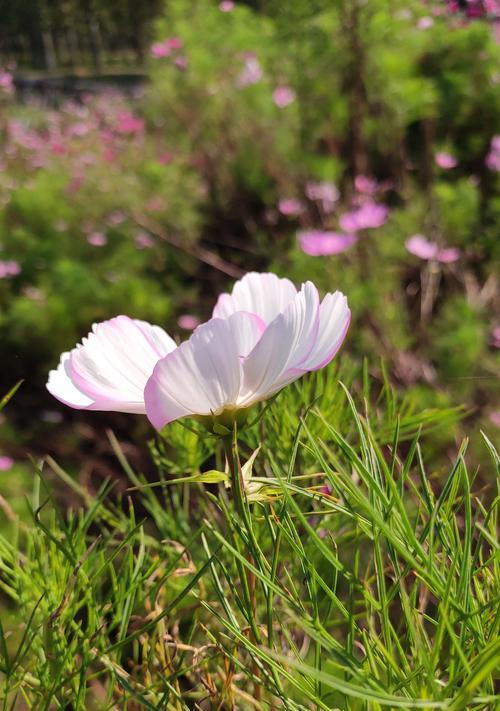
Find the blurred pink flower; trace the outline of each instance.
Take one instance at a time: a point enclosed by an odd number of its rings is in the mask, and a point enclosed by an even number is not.
[[[486,165],[490,170],[500,172],[500,135],[497,135],[492,138],[490,146],[490,150],[487,156],[485,161]]]
[[[297,199],[293,198],[284,198],[279,201],[278,205],[278,209],[280,213],[286,216],[295,216],[300,214],[303,212],[304,208],[303,204]]]
[[[297,237],[301,250],[311,256],[325,256],[338,254],[347,250],[357,241],[357,237],[353,234],[336,233],[331,231],[307,230],[298,232]]]
[[[321,202],[323,211],[328,214],[332,212],[339,197],[340,193],[334,183],[326,181],[322,182],[317,182],[309,181],[305,187],[306,196],[311,200]]]
[[[447,247],[439,250],[437,257],[438,261],[444,264],[450,263],[454,263],[460,259],[461,253],[460,249],[455,247]]]
[[[138,249],[145,249],[150,248],[154,246],[154,241],[148,233],[141,231],[136,234],[135,239],[135,244]]]
[[[171,37],[173,38],[168,38],[161,42],[157,42],[153,43],[150,49],[151,55],[155,58],[163,58],[169,56],[173,50],[179,49],[183,46],[182,39],[175,37]]]
[[[372,201],[370,201],[363,204],[359,207],[349,212],[343,214],[340,218],[339,223],[342,229],[349,233],[354,233],[360,230],[380,228],[386,222],[389,211],[386,206]]]
[[[99,247],[103,246],[107,244],[107,239],[106,235],[101,232],[93,232],[87,236],[87,242],[93,246]]]
[[[193,330],[199,325],[200,321],[198,317],[194,315],[190,314],[182,314],[178,319],[178,324],[180,328],[187,330]]]
[[[422,235],[416,234],[409,238],[405,244],[407,250],[412,254],[423,260],[430,261],[437,261],[443,263],[452,263],[456,261],[460,258],[461,254],[460,250],[455,247],[450,247],[441,249],[437,243],[431,242]]]
[[[437,165],[441,168],[445,170],[452,169],[456,167],[458,163],[456,159],[453,155],[445,152],[438,152],[435,157],[435,161]]]
[[[187,57],[183,56],[179,56],[175,58],[173,62],[176,67],[181,70],[186,70],[188,65],[188,62]]]
[[[159,197],[152,197],[148,202],[146,206],[149,211],[155,212],[159,212],[164,209],[166,205],[164,200]]]
[[[14,83],[12,74],[10,72],[0,69],[0,89],[8,93],[13,92],[14,88]]]
[[[490,413],[489,418],[492,423],[497,427],[500,427],[500,410],[498,410]]]
[[[363,194],[372,195],[376,193],[378,188],[378,184],[377,180],[371,177],[366,176],[362,175],[355,176],[355,188],[358,192]]]
[[[231,0],[223,0],[219,3],[219,7],[220,11],[225,12],[229,12],[233,10],[235,6],[235,3]]]
[[[490,342],[492,346],[496,348],[500,348],[500,326],[496,326],[498,327],[493,328],[491,334]]]
[[[67,135],[71,137],[82,137],[88,134],[90,129],[89,125],[82,121],[74,124],[69,127],[67,131]]]
[[[150,50],[151,56],[155,58],[164,58],[170,54],[171,50],[164,42],[156,42],[152,44]]]
[[[428,29],[434,25],[434,21],[432,17],[428,16],[424,16],[419,19],[417,23],[417,28],[421,30],[425,30]]]
[[[136,134],[144,132],[145,124],[144,120],[127,111],[121,111],[117,117],[117,131],[122,134]]]
[[[114,211],[108,215],[108,220],[109,224],[116,226],[122,224],[126,219],[126,215],[123,211],[119,210]]]
[[[295,91],[291,88],[287,86],[278,86],[273,92],[273,100],[275,104],[278,108],[284,108],[290,104],[296,99],[296,95]]]
[[[85,180],[83,174],[78,176],[74,176],[69,182],[66,187],[66,194],[73,194],[78,191],[83,184],[84,184]]]
[[[4,261],[0,261],[0,279],[12,277],[18,275],[21,271],[21,267],[17,261],[11,260],[6,260]]]
[[[0,471],[6,471],[10,470],[13,466],[14,465],[14,461],[11,457],[4,455],[0,455]]]
[[[244,66],[237,80],[237,85],[240,89],[257,83],[262,79],[263,73],[262,68],[259,61],[255,55],[251,54],[245,56]]]
[[[167,165],[172,161],[174,157],[172,153],[167,151],[168,152],[161,153],[158,157],[158,162],[162,165]]]
[[[50,147],[52,154],[57,155],[64,155],[66,151],[65,143],[61,140],[56,140],[51,143]]]

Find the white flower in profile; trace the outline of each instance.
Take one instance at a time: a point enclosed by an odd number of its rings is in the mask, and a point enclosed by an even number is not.
[[[52,395],[68,406],[79,409],[114,411],[145,414],[144,387],[158,360],[176,348],[176,343],[161,328],[139,320],[134,320],[122,315],[107,321],[93,325],[91,333],[71,351],[62,354],[58,368],[49,373],[47,388]]]
[[[321,303],[315,285],[307,281],[298,291],[289,279],[281,279],[270,273],[250,273],[236,283],[231,294],[223,294],[219,297],[211,320],[197,328],[186,342],[158,361],[147,383],[144,394],[147,415],[157,430],[180,418],[194,416],[218,418],[224,423],[232,423],[240,411],[267,399],[308,371],[317,370],[331,361],[343,342],[351,317],[346,298],[341,292],[328,293]]]

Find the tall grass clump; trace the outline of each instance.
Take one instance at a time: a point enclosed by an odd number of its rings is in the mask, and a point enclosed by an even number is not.
[[[75,481],[52,459],[33,463],[33,488],[20,515],[0,497],[0,593],[7,610],[0,622],[0,697],[4,709],[371,709],[496,709],[495,678],[499,660],[498,455],[486,435],[482,442],[491,467],[478,470],[468,462],[467,440],[456,446],[448,439],[449,464],[435,469],[425,450],[428,430],[447,431],[461,414],[456,410],[416,411],[384,384],[378,393],[366,372],[359,390],[353,372],[346,366],[316,373],[282,392],[249,428],[209,436],[198,424],[174,423],[150,446],[159,479],[153,483],[131,467],[117,438],[107,434],[129,484],[121,489],[108,480],[95,493]],[[63,515],[56,501],[63,491],[73,504]]]

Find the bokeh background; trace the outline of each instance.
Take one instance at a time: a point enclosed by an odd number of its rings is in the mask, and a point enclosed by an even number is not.
[[[91,487],[117,468],[105,432],[110,426],[120,435],[131,461],[149,468],[144,440],[153,434],[145,418],[73,411],[59,404],[44,390],[48,372],[94,323],[121,313],[160,324],[180,340],[211,313],[217,294],[248,270],[272,270],[296,280],[314,279],[322,291],[342,289],[349,297],[354,320],[342,356],[382,381],[386,374],[414,409],[463,405],[466,415],[457,428],[435,435],[435,451],[444,457],[455,436],[484,429],[493,440],[500,430],[498,399],[498,350],[500,343],[498,301],[500,125],[499,3],[495,0],[470,1],[376,0],[259,0],[248,2],[205,0],[0,0],[0,393],[7,393],[21,378],[24,382],[2,415],[0,438],[1,488],[19,491],[32,474],[30,459],[48,453]]]

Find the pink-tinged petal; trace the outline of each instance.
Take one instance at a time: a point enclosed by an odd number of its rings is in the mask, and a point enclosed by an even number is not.
[[[236,344],[237,352],[240,357],[246,357],[252,350],[260,339],[266,328],[266,324],[257,314],[241,311],[231,315],[227,320]]]
[[[315,345],[306,360],[301,365],[301,369],[308,371],[322,368],[331,361],[344,341],[350,323],[351,315],[345,295],[338,291],[326,295],[321,304],[319,312],[319,329]]]
[[[287,216],[296,216],[300,214],[304,211],[304,207],[302,203],[298,200],[294,198],[284,198],[279,201],[278,205],[278,209],[281,214]]]
[[[445,170],[452,169],[456,167],[458,163],[455,157],[445,152],[438,152],[435,157],[435,161],[437,165],[441,168]]]
[[[377,191],[379,186],[377,180],[371,177],[362,175],[355,176],[354,184],[357,191],[364,194],[369,195],[374,195]]]
[[[359,228],[360,230],[359,224],[357,218],[357,214],[356,210],[351,212],[345,213],[340,217],[339,222],[341,229],[348,233],[356,233]]]
[[[143,391],[144,387],[158,360],[176,348],[175,342],[160,328],[138,320],[133,320],[125,316],[119,316],[111,320],[94,325],[91,333],[70,353],[63,353],[58,369],[49,374],[47,388],[51,394],[62,402],[77,409],[105,410],[145,414]]]
[[[194,315],[190,314],[184,314],[179,317],[177,322],[180,328],[187,330],[194,330],[199,324],[200,326],[200,321],[198,317]]]
[[[296,95],[295,91],[291,88],[287,86],[278,86],[273,92],[273,100],[275,104],[278,108],[284,108],[294,101],[295,101]]]
[[[452,263],[457,261],[460,259],[461,253],[460,249],[454,247],[450,247],[439,250],[437,257],[438,261],[444,264]]]
[[[490,413],[489,418],[490,420],[495,426],[500,428],[500,410],[498,410]]]
[[[407,251],[423,260],[430,260],[435,259],[439,251],[437,244],[429,241],[423,235],[417,234],[409,238],[405,243]]]
[[[64,404],[77,409],[85,409],[90,408],[94,404],[93,400],[79,390],[72,382],[69,366],[70,353],[66,352],[61,355],[59,364],[57,369],[50,371],[46,388],[57,399]]]
[[[241,365],[235,333],[238,329],[236,322],[239,319],[253,321],[247,314],[236,314],[229,319],[214,318],[198,327],[187,341],[183,343],[174,351],[158,362],[146,386],[144,393],[147,415],[154,427],[159,430],[169,423],[184,416],[219,414],[226,408],[235,408],[241,381]]]
[[[353,233],[359,230],[370,229],[375,229],[380,227],[386,222],[389,212],[388,208],[384,205],[373,201],[369,201],[364,203],[359,207],[341,216],[339,222],[341,228],[346,232]]]
[[[272,273],[262,273],[250,272],[234,285],[231,295],[226,293],[220,295],[213,312],[213,317],[225,318],[238,311],[244,311],[257,314],[267,325],[292,302],[297,294],[297,290],[291,281],[285,278],[280,278]]]
[[[316,288],[311,282],[307,282],[289,305],[269,325],[255,347],[243,362],[243,384],[238,404],[244,406],[263,400],[275,393],[288,382],[287,375],[288,371],[299,368],[307,359],[316,342],[319,328],[319,296]]]
[[[299,232],[297,236],[300,247],[302,251],[311,256],[326,256],[338,254],[343,252],[350,248],[357,240],[356,234],[347,234],[324,231],[311,230]]]
[[[1,455],[0,458],[0,471],[7,471],[11,469],[12,468],[14,464],[14,460],[10,457],[5,455]]]

